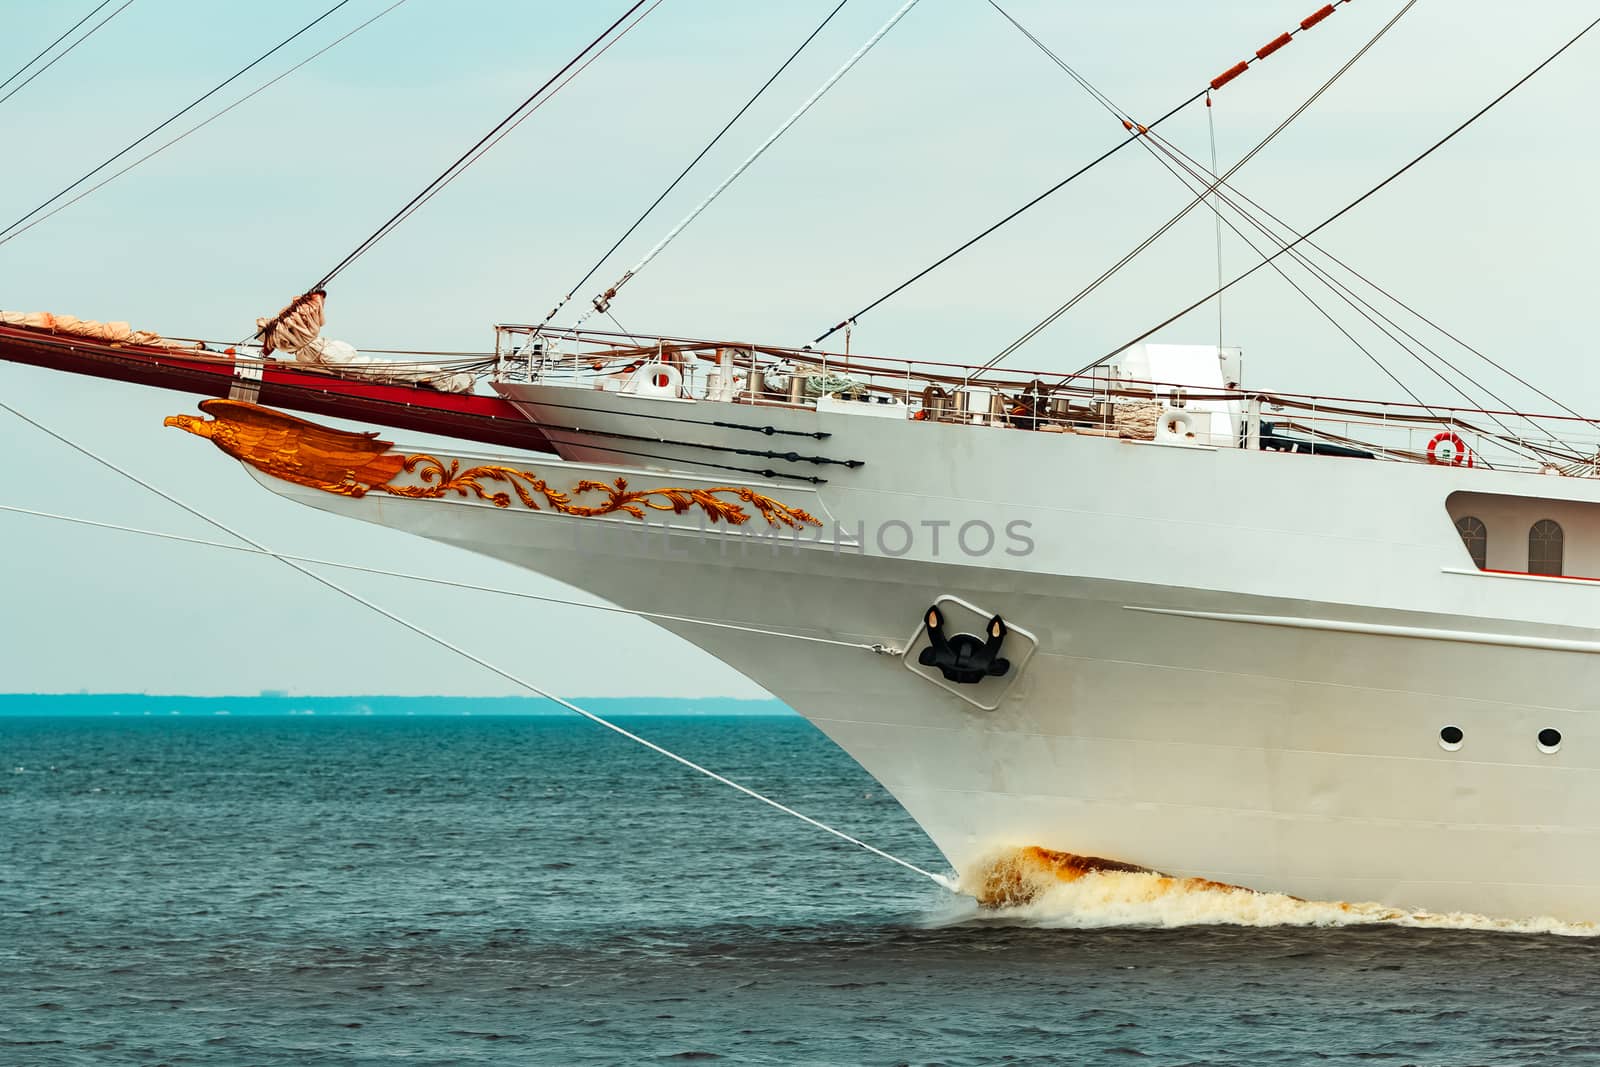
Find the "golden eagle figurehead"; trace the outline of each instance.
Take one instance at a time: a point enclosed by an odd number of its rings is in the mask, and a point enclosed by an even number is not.
[[[168,416],[162,423],[211,440],[221,451],[274,477],[341,495],[360,497],[371,489],[383,487],[404,468],[405,456],[390,452],[391,442],[379,440],[375,432],[359,433],[337,430],[251,403],[224,399],[208,399],[199,404],[201,411],[214,417],[210,420],[186,414]]]
[[[163,421],[163,426],[183,429],[198,436],[210,438],[217,423],[213,422],[188,414],[179,414],[167,417]]]

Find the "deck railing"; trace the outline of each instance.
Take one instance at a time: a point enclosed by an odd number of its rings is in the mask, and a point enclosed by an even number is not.
[[[760,344],[673,337],[636,337],[603,331],[554,331],[526,325],[497,325],[496,366],[500,378],[619,390],[640,367],[664,362],[680,371],[683,396],[764,405],[838,406],[841,400],[888,405],[911,420],[1151,440],[1158,444],[1349,456],[1486,469],[1527,471],[1593,477],[1600,466],[1600,421],[1578,417],[1229,388],[1209,389],[1129,378],[1107,365],[1080,374],[967,366],[930,360],[901,360]]]

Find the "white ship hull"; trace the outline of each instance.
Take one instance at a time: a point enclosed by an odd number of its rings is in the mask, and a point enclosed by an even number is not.
[[[809,451],[874,458],[858,470],[829,467],[825,486],[772,482],[762,490],[825,519],[809,542],[729,540],[690,516],[589,518],[462,500],[348,499],[263,478],[264,485],[308,503],[511,561],[631,608],[904,650],[937,597],[956,596],[1033,634],[1039,646],[990,712],[914,673],[899,656],[688,623],[661,623],[746,675],[812,720],[894,794],[962,874],[971,874],[1003,848],[1033,845],[1320,900],[1374,901],[1410,909],[1600,920],[1600,744],[1595,743],[1600,634],[1591,625],[1596,583],[1487,574],[1473,568],[1445,507],[1451,491],[1564,494],[1577,509],[1600,498],[1594,482],[1415,465],[1139,444],[1067,435],[994,431],[799,410],[761,410],[763,423],[832,433]],[[640,410],[684,418],[689,407],[537,386],[504,388],[548,427],[571,422],[572,397],[582,399],[586,428],[640,434]],[[570,461],[531,465],[554,483],[626,475],[632,484],[729,485],[729,475],[693,468],[707,453],[674,456],[674,474],[600,467],[614,438],[553,435]],[[991,550],[969,555],[953,536],[972,521],[997,531]],[[748,447],[749,431],[695,428],[697,442]],[[1542,752],[1535,737],[1549,727],[1564,735],[1558,752]],[[1459,751],[1440,746],[1445,725],[1465,732]]]

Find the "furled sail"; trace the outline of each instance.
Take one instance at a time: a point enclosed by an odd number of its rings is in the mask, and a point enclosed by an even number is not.
[[[133,329],[128,322],[104,322],[42,312],[0,311],[0,324],[25,327],[116,344],[128,344],[159,347],[195,347],[191,344],[171,341],[151,332]]]
[[[425,362],[395,362],[364,355],[346,342],[321,338],[326,293],[319,290],[298,297],[272,319],[258,319],[264,355],[281,352],[292,355],[297,363],[321,368],[338,375],[383,383],[403,382],[425,384],[444,392],[465,393],[472,391],[475,379],[472,374]]]

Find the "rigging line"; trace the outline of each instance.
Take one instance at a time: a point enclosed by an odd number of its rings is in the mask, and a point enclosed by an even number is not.
[[[124,3],[74,41],[0,99],[0,104],[4,104],[39,76],[70,53],[132,4],[134,0],[125,0]]]
[[[310,30],[348,4],[351,0],[340,0],[308,23],[142,135],[51,197],[0,231],[0,243],[9,239],[13,230],[64,196],[70,193],[143,143]]]
[[[1338,293],[1341,289],[1381,318],[1391,327],[1398,331],[1451,370],[1505,408],[1513,408],[1507,402],[1411,333],[1379,310],[1369,301],[1362,297],[1347,285],[1340,281],[1330,272],[1313,263],[1309,258],[1297,253],[1294,258],[1310,273],[1326,286]],[[995,0],[989,0],[991,6],[1006,18],[1061,69],[1110,113],[1128,124],[1132,119],[1131,114],[1120,108],[1078,72],[1063,60],[1041,40],[1004,11]],[[1390,293],[1375,284],[1345,263],[1341,261],[1316,244],[1311,243],[1309,247],[1327,257],[1362,282],[1378,292],[1411,314],[1447,336],[1451,336],[1440,327],[1426,319]],[[1225,180],[1217,181],[1217,189],[1225,189],[1255,210],[1263,214],[1294,236],[1298,236],[1298,232],[1286,222],[1248,197]],[[1181,160],[1186,160],[1193,169],[1190,173],[1198,180],[1200,165],[1190,157],[1180,148],[1159,134],[1151,133],[1150,140],[1160,147],[1169,157],[1181,161],[1179,165],[1189,169]],[[1397,338],[1357,308],[1359,313],[1388,337],[1443,380],[1443,376],[1431,367]],[[1211,118],[1211,101],[1209,93],[1207,97],[1208,123],[1211,133],[1211,148],[1213,164],[1210,174],[1211,179],[1216,179],[1218,172],[1214,122]],[[1278,237],[1236,204],[1229,204],[1231,208],[1277,244],[1282,244]],[[1221,258],[1221,238],[1220,229],[1224,220],[1218,212],[1216,222],[1218,229],[1218,285],[1222,285],[1223,277]],[[1540,431],[1550,435],[1553,441],[1561,441],[1558,437],[1531,417],[1522,417]],[[1222,345],[1221,316],[1221,299],[1219,295],[1218,300],[1219,328],[1219,350]],[[1452,383],[1446,381],[1456,392],[1471,403],[1477,404]],[[1491,415],[1497,425],[1509,435],[1512,431],[1499,419]],[[1301,292],[1321,313],[1322,310],[1309,295]],[[1356,344],[1370,360],[1376,358],[1364,348]],[[1493,361],[1463,344],[1467,348],[1493,365]],[[1281,269],[1276,271],[1287,280]],[[1146,132],[1153,130],[1152,126],[1144,128]],[[1568,414],[1577,415],[1569,409]],[[1259,252],[1252,244],[1252,250]],[[1411,394],[1413,399],[1417,399],[1415,394]]]
[[[284,565],[438,646],[476,664],[507,681],[548,700],[658,754],[827,833],[953,890],[951,879],[929,871],[781,803],[749,787],[706,768],[565,699],[461,647],[298,562],[282,558]],[[0,407],[50,437],[151,492],[211,526],[261,552],[272,554],[265,546],[91,450],[59,434],[0,400]]]
[[[573,70],[540,99],[529,107],[509,125],[476,151],[436,187],[428,191],[402,213],[384,232],[383,237],[400,226],[470,167],[500,143],[560,91],[661,5],[665,0],[654,0],[648,8]]]
[[[1262,251],[1230,221],[1226,219],[1217,204],[1222,202],[1276,245],[1284,243],[1269,228],[1223,195],[1221,188],[1233,188],[1217,178],[1215,128],[1210,119],[1211,99],[1207,95],[1208,123],[1210,127],[1213,168],[1204,179],[1199,165],[1169,141],[1159,135],[1152,136],[1143,146],[1150,155],[1183,184],[1188,192],[1194,193],[1180,169],[1200,187],[1206,189],[1208,177],[1213,184],[1200,195],[1214,215],[1217,235],[1218,285],[1222,284],[1221,244],[1223,223],[1260,256]],[[990,0],[991,6],[1004,15],[1059,67],[1115,117],[1120,117],[1126,123],[1131,117],[1075,70],[1039,39],[1004,11],[994,0]],[[1279,267],[1275,266],[1275,271],[1369,359],[1417,403],[1426,410],[1431,410],[1367,348],[1363,345],[1304,289],[1296,283]],[[1453,389],[1472,406],[1478,402],[1461,390],[1366,314],[1356,307],[1360,314],[1409,354]],[[1332,290],[1354,308],[1351,299],[1340,294],[1332,281],[1319,275],[1313,265],[1298,253],[1294,259],[1317,280]],[[1221,302],[1219,297],[1219,352],[1222,346]],[[1510,429],[1496,419],[1502,430],[1510,434]],[[1163,154],[1175,162],[1176,166],[1161,158]],[[1500,399],[1489,393],[1492,399]]]
[[[759,99],[765,92],[836,16],[849,0],[841,0],[826,17],[745,103],[634,222],[594,264],[585,275],[562,296],[540,325],[547,325],[654,211]]]
[[[819,344],[837,332],[895,296],[1020,216],[1101,163],[1112,157],[1130,144],[1132,139],[1126,139],[1116,145],[958,246],[934,262],[813,339],[811,345]],[[1206,95],[1206,90],[1202,90],[1170,110],[1149,126],[1153,129]]]
[[[0,245],[24,233],[81,200],[235,109],[307,65],[360,31],[404,4],[407,0],[396,0],[388,6],[328,44],[210,116],[69,199],[54,206],[50,210],[0,238]]]
[[[1596,425],[1596,420],[1582,415],[1460,338],[1314,241],[1306,241],[1307,246],[1421,322],[1451,341],[1576,419]],[[1230,183],[1223,183],[1222,187],[1243,203],[1258,212],[1293,235],[1299,235],[1295,227]],[[1453,370],[1509,410],[1515,413],[1515,408],[1434,351],[1407,330],[1383,316],[1396,329],[1438,358]],[[1183,157],[1182,149],[1156,135],[1151,139]],[[1520,415],[1544,432],[1548,432],[1534,416]],[[1363,300],[1375,313],[1382,314],[1368,302]]]
[[[902,4],[878,30],[862,45],[816,90],[715,188],[611,286],[593,301],[593,309],[585,312],[571,327],[576,330],[595,312],[604,312],[619,290],[643,269],[680,234],[804,115],[876,45],[920,0],[905,0]]]
[[[1283,249],[1239,275],[1214,292],[1209,294],[1072,374],[1063,377],[1060,381],[1065,382],[1102,364],[1132,345],[1139,343],[1255,273],[1289,250],[1305,242],[1352,211],[1435,153],[1568,51],[1600,24],[1600,18],[1596,18],[1542,62],[1430,147],[1353,201],[1293,241]]]
[[[135,534],[175,542],[386,577],[390,577],[470,591],[490,593],[555,605],[637,617],[649,620],[691,624],[885,654],[899,651],[881,643],[855,642],[773,630],[714,620],[660,613],[609,605],[578,602],[499,587],[485,586],[442,578],[286,553],[177,534],[164,531],[112,523],[59,513],[0,504],[0,512],[43,518],[110,531]]]
[[[1214,108],[1211,93],[1206,94],[1206,111],[1209,133],[1211,161],[1211,177],[1216,177],[1220,172],[1218,157]],[[1213,199],[1213,209],[1216,215],[1215,237],[1216,249],[1216,269],[1217,283],[1220,287],[1224,280],[1222,219],[1220,211],[1215,210],[1216,200]],[[1219,354],[1224,346],[1224,322],[1222,297],[1217,298],[1218,342]]]
[[[1457,374],[1506,408],[1506,402],[1414,336],[1333,276],[1297,252],[1293,257],[1298,264],[1404,351],[1415,359],[1471,405],[1481,405],[1373,318],[1375,314]],[[1280,219],[1251,202],[1224,180],[1212,186],[1214,194],[1207,206],[1214,212],[1218,246],[1218,284],[1222,285],[1221,232],[1224,223],[1259,256],[1262,251],[1227,218],[1216,205],[1220,200],[1274,244],[1281,246],[1285,242],[1268,227],[1220,191],[1225,188],[1271,218],[1295,236],[1295,231]],[[989,0],[990,4],[1093,98],[1110,113],[1128,123],[1132,116],[1099,90],[1038,38],[1013,18],[994,0]],[[1191,191],[1181,169],[1202,188],[1206,185],[1200,165],[1174,144],[1158,134],[1152,134],[1144,146],[1151,156]],[[1303,288],[1292,280],[1279,266],[1274,265],[1274,271],[1416,403],[1433,415],[1431,409]],[[1213,167],[1207,176],[1215,182],[1217,176],[1215,126],[1211,118],[1211,100],[1208,93],[1207,100]],[[1509,437],[1516,436],[1502,420],[1490,413],[1491,420]],[[1522,451],[1536,453],[1550,449],[1534,445],[1522,445]],[[1222,346],[1221,301],[1219,296],[1219,351]],[[1528,421],[1542,432],[1550,433],[1533,419]],[[1358,301],[1374,314],[1369,314],[1352,301]]]
[[[1288,275],[1281,266],[1274,264],[1274,271],[1353,345],[1418,405],[1432,416],[1436,413],[1427,405],[1394,373],[1308,292]],[[1266,254],[1230,220],[1225,219],[1220,209],[1213,206],[1220,227],[1223,223],[1259,257]],[[1215,196],[1272,240],[1277,239],[1258,223],[1225,198],[1219,192]],[[1172,164],[1162,159],[1148,143],[1147,148],[1159,163],[1189,188],[1188,182]],[[1191,174],[1198,186],[1205,186],[1205,179]],[[1470,405],[1474,403],[1473,399],[1461,393]]]
[[[1406,329],[1346,283],[1301,251],[1291,252],[1291,259],[1336,295],[1387,338],[1436,376],[1472,407],[1487,409],[1488,405],[1470,395],[1422,358],[1420,354],[1395,335],[1397,332],[1503,408],[1513,410],[1505,400]],[[1217,198],[1280,249],[1287,241],[1240,205],[1242,201],[1284,228],[1291,236],[1299,236],[1293,227],[1248,199],[1231,185],[1221,184]],[[1203,168],[1179,148],[1163,138],[1152,138],[1151,152],[1158,150],[1172,160],[1200,185],[1204,185]],[[1488,416],[1505,434],[1515,436],[1514,431],[1491,412]],[[1520,416],[1542,432],[1550,432],[1530,416]],[[1262,250],[1247,240],[1253,252],[1262,256]],[[1353,276],[1369,285],[1357,272],[1345,267]],[[1239,230],[1230,222],[1228,227],[1243,238]],[[1275,265],[1274,270],[1283,277],[1283,271]],[[1312,243],[1311,248],[1322,251]],[[1223,221],[1219,212],[1219,225]]]
[[[1330,275],[1326,276],[1304,254],[1297,251],[1290,258],[1388,338],[1463,399],[1471,407],[1487,407],[1439,371],[1377,321],[1376,315],[1397,330],[1404,331],[1355,293],[1342,291],[1343,287]],[[1292,280],[1279,264],[1273,264],[1274,271],[1302,296],[1348,340],[1405,392],[1419,406],[1433,414],[1433,409],[1423,401],[1369,349],[1302,287]],[[1202,177],[1203,172],[1164,141],[1145,147],[1155,155],[1158,151],[1175,161],[1170,163],[1156,155],[1158,161],[1188,187],[1184,172],[1199,186],[1204,186],[1208,177],[1215,178],[1215,173]],[[1238,215],[1271,243],[1280,248],[1286,244],[1285,240],[1220,191],[1220,184],[1215,199]],[[1266,256],[1265,252],[1230,220],[1225,219],[1219,207],[1212,206],[1220,227],[1223,223],[1258,256]],[[1490,413],[1488,417],[1507,435],[1515,436],[1510,427]],[[1416,343],[1452,370],[1457,370],[1426,346]],[[1496,395],[1485,390],[1490,398],[1504,404]],[[1363,303],[1372,310],[1363,310]]]
[[[990,369],[1036,337],[1177,224],[1222,182],[1231,177],[1251,161],[1307,110],[1375,46],[1415,5],[1418,0],[1407,0],[1403,7],[1368,41],[1326,81],[1264,138],[1203,193],[1192,201],[1110,268],[1081,291],[987,361],[981,369]],[[1134,136],[1140,136],[1135,125],[1129,132]]]
[[[1274,271],[1377,367],[1418,405],[1434,416],[1433,411],[1396,375],[1308,292],[1288,275],[1280,265],[1274,264]],[[1264,252],[1230,220],[1225,220],[1220,209],[1213,206],[1220,227],[1223,223],[1258,256],[1265,256]],[[1188,183],[1171,164],[1157,156],[1157,160],[1189,188]],[[1248,221],[1252,221],[1234,205],[1224,200],[1232,208]],[[1196,183],[1204,187],[1205,179],[1196,177]],[[1473,405],[1472,398],[1463,393],[1463,398]],[[1222,198],[1219,191],[1215,197]],[[1155,150],[1146,145],[1154,154]]]
[[[381,239],[432,191],[446,183],[457,169],[470,164],[470,158],[496,135],[515,121],[517,117],[568,71],[575,66],[645,4],[646,0],[636,0],[628,9],[517,106],[493,128],[463,153],[411,200],[340,261],[307,291],[312,292],[325,287],[342,270]]]
[[[626,329],[615,316],[609,310],[605,315],[617,328],[623,336],[637,344],[641,342],[642,338],[638,335],[633,334]]]
[[[97,13],[109,4],[112,0],[102,0],[96,6],[37,54],[20,67],[3,82],[0,82],[0,89],[3,89],[26,71]]]
[[[820,343],[991,234],[1054,193],[1080,175],[1124,148],[1128,142],[1124,140],[1106,153],[976,236],[859,311],[836,324],[813,340],[812,346]],[[1220,87],[1219,81],[1225,82],[1243,72],[1242,67],[1254,61],[1248,61],[1224,79],[1220,79],[1161,116],[1145,128],[1154,129],[1173,115]],[[1075,78],[1077,74],[1063,64],[1047,47],[996,3],[990,0],[992,7]],[[1301,23],[1289,36],[1311,28],[1327,16],[1319,13]],[[1128,117],[1121,114],[1084,81],[1079,83],[1126,121]],[[1349,0],[1335,0],[1326,11],[1331,14],[1332,8]]]

